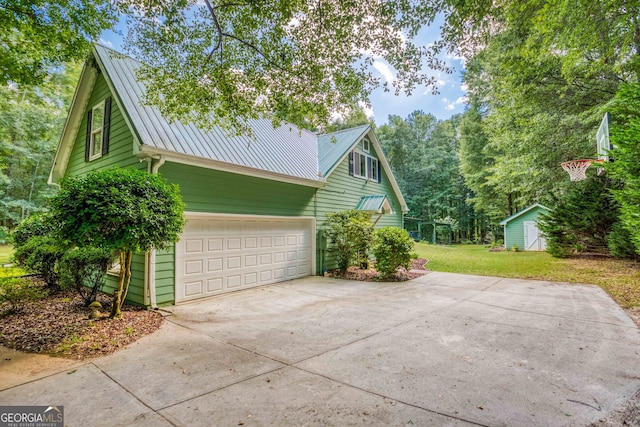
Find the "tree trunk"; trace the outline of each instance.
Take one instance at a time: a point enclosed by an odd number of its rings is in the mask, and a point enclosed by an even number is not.
[[[130,270],[132,257],[132,251],[124,251],[120,250],[120,269],[118,285],[117,289],[114,292],[113,304],[110,316],[110,318],[120,318],[122,314],[121,309],[126,297],[130,281],[131,274]]]

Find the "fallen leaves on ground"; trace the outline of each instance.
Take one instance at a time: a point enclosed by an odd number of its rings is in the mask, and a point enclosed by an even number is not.
[[[163,322],[162,316],[155,312],[132,306],[124,305],[121,319],[111,319],[89,320],[90,308],[84,306],[82,300],[74,291],[62,291],[56,294],[30,304],[19,312],[0,317],[0,342],[3,346],[26,352],[45,353],[79,360],[113,353],[134,341],[157,330]],[[110,312],[111,298],[101,294],[98,299],[102,304],[105,315]]]

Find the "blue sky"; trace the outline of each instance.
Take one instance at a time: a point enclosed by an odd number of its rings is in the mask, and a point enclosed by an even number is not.
[[[389,115],[398,115],[404,118],[414,111],[419,110],[429,113],[442,120],[464,111],[466,91],[462,81],[462,73],[464,66],[460,58],[443,54],[441,58],[447,61],[448,66],[455,68],[453,74],[447,74],[433,70],[432,74],[438,82],[439,95],[433,95],[430,89],[418,88],[409,96],[401,94],[397,96],[392,92],[384,92],[382,88],[376,89],[371,96],[371,103],[372,111],[367,112],[375,121],[378,126],[386,123]],[[114,31],[108,30],[103,33],[100,39],[101,44],[122,52],[123,37],[126,33],[126,24],[122,19]],[[423,28],[419,33],[415,40],[417,44],[427,44],[433,42],[439,35],[440,20],[436,20],[432,26]],[[383,59],[377,59],[374,63],[375,72],[383,81],[394,78],[395,73]]]

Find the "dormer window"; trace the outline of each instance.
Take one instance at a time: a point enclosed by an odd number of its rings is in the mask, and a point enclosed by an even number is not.
[[[108,153],[109,149],[110,118],[111,112],[111,96],[94,105],[92,108],[88,109],[87,116],[85,151],[85,161],[88,162],[99,158]]]
[[[103,133],[105,112],[105,102],[103,101],[92,108],[91,121],[90,125],[91,127],[89,155],[89,160],[93,160],[102,156]]]
[[[364,140],[363,138],[363,150],[365,153],[369,153],[371,150],[371,144],[369,139],[365,138]]]

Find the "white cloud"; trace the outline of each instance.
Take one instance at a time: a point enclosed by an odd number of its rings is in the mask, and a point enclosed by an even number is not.
[[[111,48],[113,48],[114,47],[112,42],[104,39],[102,38],[99,39],[99,44],[106,47]]]
[[[358,104],[359,107],[362,108],[366,116],[371,120],[374,118],[374,112],[373,108],[362,101],[359,101]]]
[[[466,101],[466,97],[460,96],[454,102],[455,105],[461,105],[465,103]]]
[[[394,80],[395,78],[394,74],[389,66],[389,65],[382,61],[378,60],[374,61],[373,66],[383,77],[387,83],[391,84]]]
[[[460,85],[460,90],[464,92],[468,92],[468,85],[465,83],[464,83]]]

